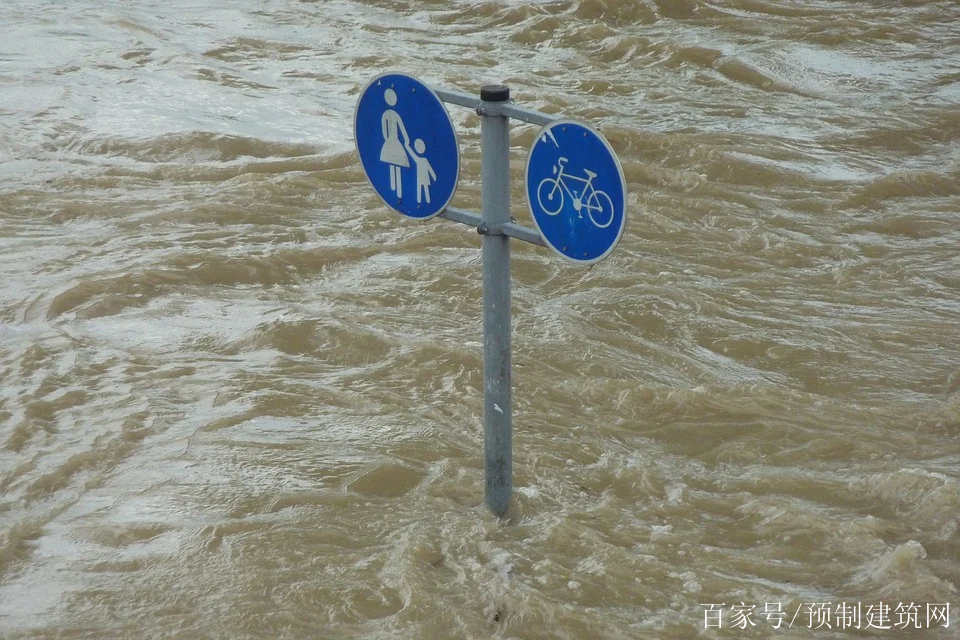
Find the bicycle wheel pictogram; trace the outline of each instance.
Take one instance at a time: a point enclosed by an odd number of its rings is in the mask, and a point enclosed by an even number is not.
[[[603,191],[594,191],[588,199],[585,206],[588,216],[594,225],[601,229],[608,227],[612,222],[614,218],[614,208],[612,200],[608,194]]]
[[[563,207],[564,203],[564,193],[557,179],[545,178],[540,183],[537,190],[538,203],[545,214],[552,216],[557,215]]]

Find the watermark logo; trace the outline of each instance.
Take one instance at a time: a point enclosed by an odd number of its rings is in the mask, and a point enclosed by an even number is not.
[[[950,623],[950,603],[931,603],[921,604],[900,602],[895,606],[891,603],[858,603],[807,602],[801,603],[788,621],[788,613],[781,602],[767,602],[759,612],[755,604],[741,603],[700,603],[704,610],[704,628],[734,628],[745,629],[758,625],[753,616],[763,619],[775,629],[799,627],[805,627],[812,630],[856,630],[927,629],[937,627],[948,628]]]

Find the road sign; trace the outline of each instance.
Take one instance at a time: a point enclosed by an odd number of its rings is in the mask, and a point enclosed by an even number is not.
[[[438,96],[425,84],[413,77],[404,74],[388,73],[374,78],[363,90],[357,104],[354,121],[355,140],[365,174],[377,193],[387,205],[402,214],[417,219],[428,219],[440,214],[452,200],[459,178],[459,148],[452,121]]]
[[[513,105],[508,86],[489,85],[482,88],[478,97],[442,89],[434,91],[416,79],[402,74],[384,74],[371,81],[363,90],[357,104],[354,124],[356,142],[364,172],[375,190],[388,206],[411,218],[426,219],[437,215],[475,227],[482,239],[485,502],[499,518],[507,513],[512,493],[512,427],[510,238],[550,247],[566,259],[583,264],[600,261],[615,249],[626,224],[626,184],[619,161],[607,141],[589,126],[570,120],[553,120],[552,116]],[[459,153],[455,131],[441,100],[470,108],[480,116],[482,214],[449,208],[459,177]],[[538,135],[527,158],[526,175],[528,202],[537,230],[518,225],[510,216],[510,121],[511,117],[533,124],[549,123]]]
[[[619,161],[607,141],[596,131],[587,125],[572,120],[562,119],[550,123],[540,131],[529,152],[526,169],[526,185],[528,204],[535,224],[546,243],[563,258],[582,264],[595,263],[610,254],[622,236],[626,221],[626,183]]]

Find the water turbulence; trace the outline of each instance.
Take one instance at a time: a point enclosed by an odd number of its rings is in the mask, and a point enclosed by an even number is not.
[[[785,0],[377,2],[373,0],[123,3],[7,0],[0,12],[8,37],[0,40],[0,577],[0,637],[337,637],[670,638],[797,635],[829,639],[872,632],[885,605],[889,632],[953,638],[960,580],[960,307],[958,6],[952,2],[789,2]],[[590,269],[566,264],[545,250],[515,243],[513,257],[514,500],[508,521],[500,522],[483,507],[482,358],[479,237],[459,224],[401,220],[370,190],[354,151],[351,120],[359,92],[374,75],[401,70],[437,86],[474,93],[484,84],[506,83],[520,105],[587,121],[617,150],[628,185],[630,221],[616,252]],[[462,176],[453,206],[480,210],[479,117],[450,106],[460,143]],[[529,227],[522,170],[537,129],[516,123],[511,137],[512,215]],[[859,632],[845,609],[860,606]]]

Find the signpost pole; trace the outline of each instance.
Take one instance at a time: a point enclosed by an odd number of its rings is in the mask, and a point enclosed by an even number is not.
[[[509,173],[509,118],[500,114],[499,107],[509,100],[509,87],[491,84],[482,88],[477,112],[481,117],[481,142],[482,200],[481,223],[478,229],[482,235],[484,367],[485,500],[488,507],[501,518],[508,508],[512,491],[511,308],[510,251],[509,237],[502,232],[501,226],[510,222]]]
[[[482,236],[483,302],[485,503],[496,516],[503,517],[509,508],[512,491],[511,311],[510,237],[550,248],[562,257],[575,263],[592,264],[607,257],[622,237],[626,221],[627,188],[622,168],[608,141],[586,124],[526,109],[509,102],[509,87],[489,84],[476,95],[430,87],[414,77],[399,73],[384,73],[372,79],[362,91],[354,115],[355,142],[364,172],[382,202],[406,217],[423,220],[438,216],[475,227]],[[449,207],[459,180],[460,155],[456,132],[443,102],[474,109],[481,118],[482,214]],[[510,217],[509,119],[544,125],[535,138],[527,159],[525,179],[528,205],[536,230],[516,223]]]

